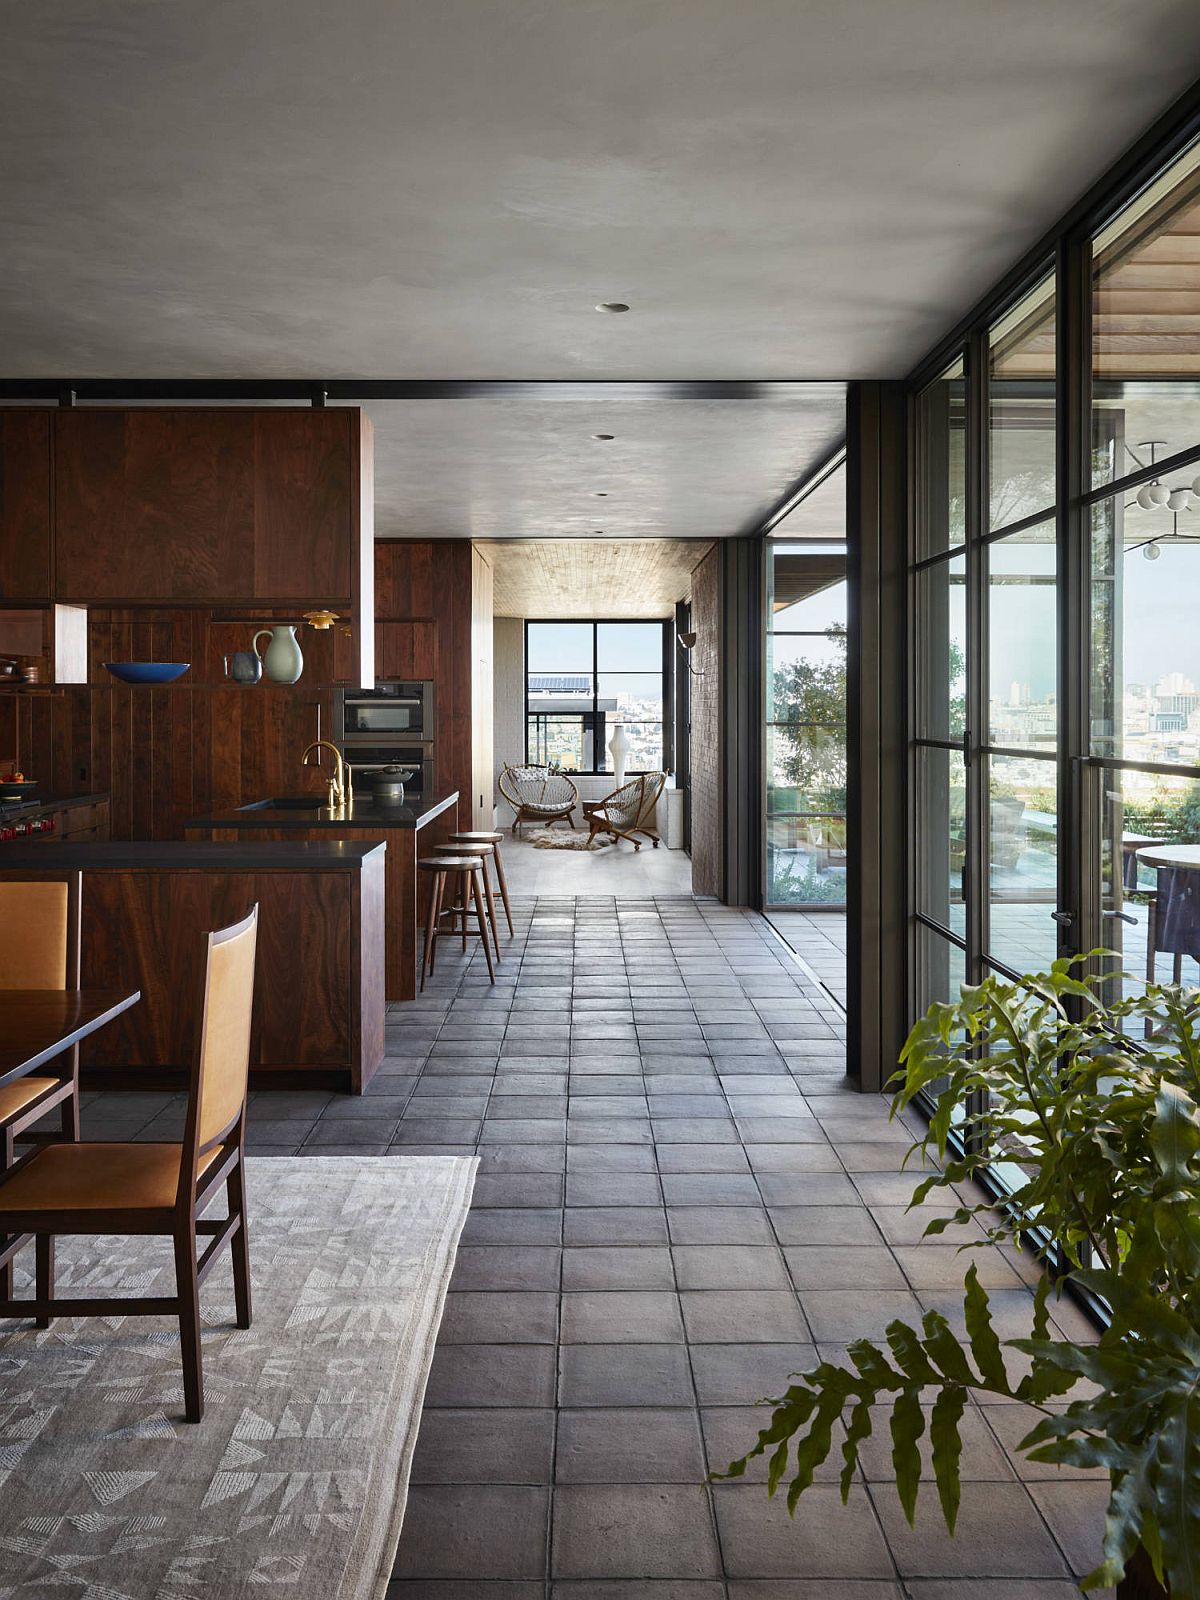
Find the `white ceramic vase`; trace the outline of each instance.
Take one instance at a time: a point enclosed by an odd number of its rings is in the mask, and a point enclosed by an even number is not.
[[[262,629],[254,636],[253,647],[257,652],[259,639],[265,636],[269,638],[270,642],[262,658],[267,677],[276,683],[293,684],[300,678],[303,668],[303,656],[293,625],[278,625],[271,629]]]
[[[615,787],[619,788],[625,783],[625,769],[630,747],[628,738],[623,723],[617,723],[608,746],[609,752],[612,759]]]

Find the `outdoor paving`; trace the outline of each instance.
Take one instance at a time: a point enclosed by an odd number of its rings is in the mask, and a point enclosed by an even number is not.
[[[788,1373],[932,1304],[954,1315],[963,1263],[951,1244],[919,1243],[922,1221],[904,1213],[912,1179],[897,1172],[908,1137],[879,1098],[856,1095],[844,1081],[843,1013],[759,916],[688,898],[521,899],[494,989],[478,957],[440,953],[436,981],[417,1002],[390,1010],[387,1060],[366,1098],[277,1090],[252,1099],[249,1148],[281,1154],[479,1153],[480,1169],[429,1383],[391,1600],[1070,1600],[1073,1574],[1093,1565],[1106,1487],[1090,1475],[1015,1464],[1009,1452],[1024,1426],[1023,1408],[1003,1404],[968,1409],[960,1537],[947,1539],[928,1484],[913,1534],[895,1502],[885,1421],[844,1509],[828,1464],[791,1519],[764,1491],[761,1464],[745,1482],[706,1485],[706,1475],[746,1449],[765,1419],[753,1402],[785,1388]],[[164,1095],[88,1095],[84,1135],[152,1139],[179,1135],[180,1103]],[[989,1249],[980,1262],[1007,1334],[1029,1326],[1029,1263]],[[1057,1311],[1062,1326],[1083,1326],[1067,1305]]]

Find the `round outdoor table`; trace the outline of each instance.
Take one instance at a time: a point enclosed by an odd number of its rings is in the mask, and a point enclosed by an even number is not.
[[[1138,862],[1156,870],[1165,870],[1175,873],[1200,873],[1200,845],[1172,845],[1160,844],[1137,850],[1136,857]],[[1155,982],[1155,966],[1160,915],[1159,894],[1155,893],[1149,900],[1147,920],[1147,951],[1146,982]],[[1177,985],[1182,979],[1182,950],[1174,951],[1173,980]]]

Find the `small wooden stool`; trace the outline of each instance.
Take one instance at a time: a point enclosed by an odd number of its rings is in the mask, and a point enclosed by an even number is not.
[[[493,847],[491,843],[460,843],[456,841],[443,843],[435,846],[435,856],[477,858],[480,864],[483,890],[487,909],[488,922],[491,930],[497,961],[501,959],[496,911],[491,882],[487,867],[487,860],[493,856]],[[456,914],[461,906],[455,906],[450,909]]]
[[[418,861],[418,869],[430,874],[431,886],[427,912],[420,991],[424,989],[426,976],[434,971],[437,938],[445,936],[439,925],[441,917],[451,916],[450,936],[455,934],[454,920],[461,911],[463,950],[469,933],[481,937],[491,983],[495,983],[495,972],[481,887],[483,858],[475,856],[437,856]],[[474,907],[477,925],[475,929],[468,928],[468,895]],[[451,904],[445,905],[447,883],[451,884]]]
[[[501,852],[502,833],[498,831],[477,830],[456,832],[448,835],[448,845],[487,843],[492,845],[497,882],[506,916],[510,937],[514,932],[508,889]]]

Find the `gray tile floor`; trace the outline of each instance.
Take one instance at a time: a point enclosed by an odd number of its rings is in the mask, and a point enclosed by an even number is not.
[[[844,1008],[847,1002],[847,921],[845,912],[836,910],[811,912],[773,908],[768,914],[768,920],[820,982]]]
[[[388,1017],[388,1057],[367,1098],[276,1092],[254,1097],[249,1136],[254,1149],[282,1154],[479,1152],[480,1170],[429,1384],[391,1600],[1069,1600],[1072,1574],[1093,1564],[1105,1487],[1085,1475],[1015,1465],[1008,1452],[1026,1423],[1019,1406],[971,1407],[959,1538],[948,1540],[925,1494],[914,1535],[895,1506],[885,1425],[845,1509],[827,1468],[792,1520],[760,1481],[704,1487],[705,1475],[748,1447],[763,1419],[752,1403],[785,1387],[787,1373],[928,1304],[956,1314],[963,1261],[949,1244],[918,1244],[922,1222],[903,1211],[913,1181],[896,1170],[908,1139],[880,1102],[845,1087],[841,1013],[759,917],[688,899],[529,899],[523,899],[494,989],[479,960],[441,953],[435,986]],[[179,1107],[165,1096],[89,1096],[85,1135],[154,1138],[178,1131]],[[1005,1331],[1028,1327],[1027,1263],[988,1251],[983,1266]]]

